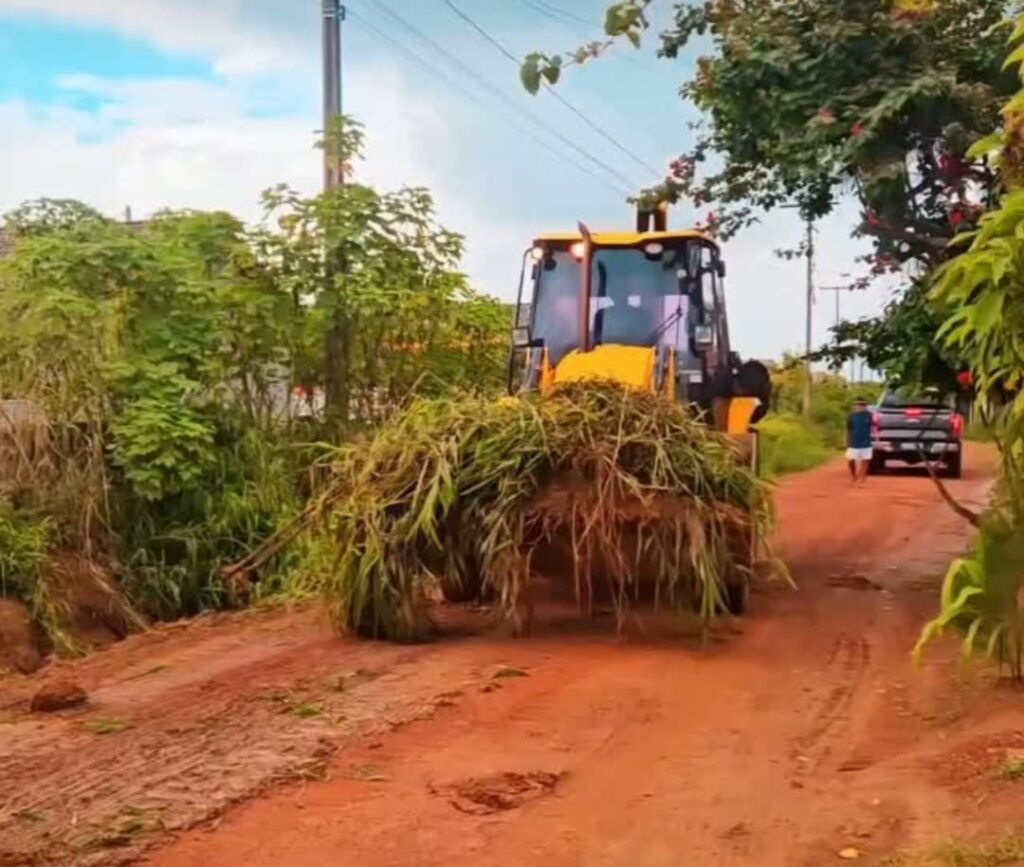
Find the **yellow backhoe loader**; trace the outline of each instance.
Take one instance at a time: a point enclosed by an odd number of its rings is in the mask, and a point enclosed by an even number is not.
[[[697,229],[668,230],[665,207],[638,212],[635,232],[591,232],[581,224],[578,232],[541,235],[525,254],[519,290],[509,367],[509,393],[538,390],[543,394],[560,384],[590,380],[612,381],[691,405],[709,425],[736,440],[738,460],[747,460],[758,470],[758,438],[753,426],[768,410],[771,388],[768,370],[757,361],[744,361],[731,349],[724,294],[725,265],[718,244],[706,233]],[[739,614],[746,604],[747,578],[727,585],[729,608]],[[759,540],[749,539],[751,566]]]

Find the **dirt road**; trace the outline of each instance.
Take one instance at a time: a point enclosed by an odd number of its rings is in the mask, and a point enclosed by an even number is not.
[[[921,670],[908,657],[921,624],[935,605],[939,574],[968,540],[967,528],[940,500],[929,479],[914,474],[873,479],[865,490],[849,488],[838,464],[785,480],[779,491],[779,546],[799,589],[775,587],[755,595],[750,618],[703,649],[693,638],[649,629],[615,639],[608,626],[548,621],[528,640],[475,635],[412,648],[341,641],[320,624],[315,611],[213,618],[140,636],[82,663],[64,666],[90,693],[90,706],[57,718],[28,714],[25,700],[40,678],[0,681],[0,851],[0,864],[118,864],[142,857],[150,867],[356,867],[407,867],[504,865],[652,867],[756,864],[796,867],[834,862],[842,849],[867,864],[948,836],[994,830],[1024,815],[1024,784],[999,780],[996,770],[1009,751],[1024,751],[1024,699],[983,677],[959,678],[952,646],[931,653]],[[992,482],[993,456],[975,448],[952,491],[960,500],[979,505]]]

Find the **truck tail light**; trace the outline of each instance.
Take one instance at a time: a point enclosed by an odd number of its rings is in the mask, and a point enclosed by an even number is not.
[[[873,436],[877,436],[880,432],[881,426],[881,416],[879,412],[873,411],[871,415],[871,431]]]
[[[950,419],[950,431],[953,436],[959,438],[962,436],[964,427],[964,421],[963,416],[958,413],[953,413]]]

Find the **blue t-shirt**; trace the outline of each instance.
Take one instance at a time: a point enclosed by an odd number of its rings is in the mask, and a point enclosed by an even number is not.
[[[872,438],[871,433],[872,417],[870,411],[864,410],[851,413],[848,418],[848,448],[863,449],[872,447]]]

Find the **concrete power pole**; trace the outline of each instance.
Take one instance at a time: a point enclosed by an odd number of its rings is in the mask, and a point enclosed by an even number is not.
[[[812,366],[810,356],[812,349],[813,336],[812,331],[812,318],[814,299],[814,224],[812,218],[806,217],[806,249],[807,271],[806,301],[805,368],[805,377],[803,399],[803,411],[804,417],[809,419],[811,414],[812,384]]]
[[[337,0],[322,0],[323,30],[323,74],[324,192],[339,188],[344,182],[342,158],[336,149],[340,143],[334,140],[342,110],[342,66],[341,25],[345,18],[345,7]],[[325,262],[324,283],[325,291],[337,297],[331,323],[325,336],[324,351],[325,370],[324,381],[325,414],[344,423],[348,421],[348,395],[346,382],[345,355],[348,333],[348,323],[343,302],[344,288],[337,285],[336,276],[345,274],[345,264],[336,250],[330,250]]]
[[[329,190],[339,186],[343,181],[341,164],[329,142],[331,131],[335,128],[336,120],[342,113],[342,76],[341,71],[342,55],[341,24],[345,19],[346,10],[339,0],[322,0],[323,24],[323,128],[328,141],[324,151],[324,189]]]
[[[833,292],[835,296],[835,323],[836,329],[841,324],[840,293],[854,291],[851,286],[821,286],[816,288],[818,292]],[[857,381],[856,374],[856,359],[852,358],[850,360],[849,381],[851,385]]]

